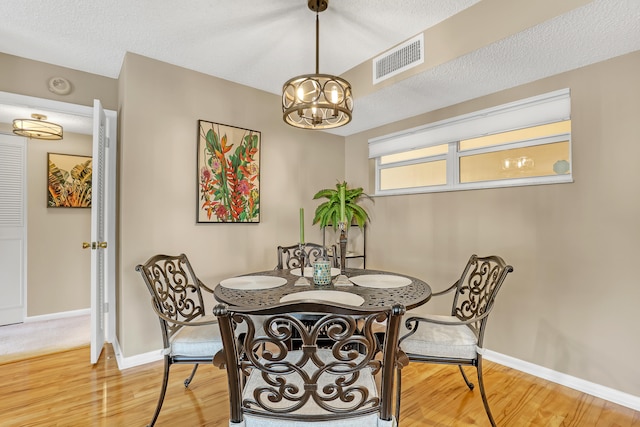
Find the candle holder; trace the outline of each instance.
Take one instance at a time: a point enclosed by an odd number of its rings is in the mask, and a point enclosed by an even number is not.
[[[309,286],[310,284],[309,280],[305,276],[305,258],[306,254],[305,249],[305,243],[299,243],[300,263],[300,277],[295,283],[296,286]]]
[[[346,263],[346,247],[347,243],[346,228],[346,222],[339,222],[340,236],[339,240],[340,250],[340,265],[341,275],[345,275]]]

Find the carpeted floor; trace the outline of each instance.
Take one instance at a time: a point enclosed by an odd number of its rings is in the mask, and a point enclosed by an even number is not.
[[[59,319],[24,323],[12,325],[0,326],[0,363],[6,363],[12,361],[86,345],[90,345],[90,314]]]

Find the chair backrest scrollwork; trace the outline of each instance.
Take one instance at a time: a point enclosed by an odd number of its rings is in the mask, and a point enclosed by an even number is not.
[[[338,268],[338,263],[336,255],[336,245],[327,247],[314,243],[307,243],[301,246],[300,245],[282,246],[277,246],[278,258],[278,263],[275,269],[289,269],[300,268],[303,256],[302,251],[304,249],[304,263],[306,267],[311,267],[314,261],[324,259],[332,261],[331,266]]]
[[[513,267],[509,265],[499,256],[480,257],[472,254],[457,284],[451,314],[461,320],[466,321],[480,316],[492,309],[496,297],[508,273],[513,272]],[[476,322],[469,324],[481,338],[484,325],[489,317],[484,317]]]
[[[237,308],[220,304],[214,308],[220,328],[223,341],[224,363],[218,359],[218,364],[226,366],[228,373],[232,422],[241,422],[244,415],[293,420],[326,421],[377,414],[381,419],[390,420],[392,416],[393,382],[398,352],[398,338],[400,319],[405,310],[400,306],[373,309],[303,301],[277,305],[269,308]],[[386,320],[386,333],[383,345],[378,341],[374,333],[375,327]],[[315,313],[320,319],[313,325],[306,324],[299,319],[301,313]],[[291,350],[290,342],[294,337],[301,340],[300,350]],[[379,374],[380,382],[363,380]],[[237,337],[233,332],[243,325],[243,333]]]
[[[205,307],[201,289],[202,285],[194,273],[190,263],[185,254],[181,254],[177,256],[167,255],[156,255],[150,258],[146,263],[136,266],[136,271],[140,272],[151,295],[154,308],[159,313],[170,319],[185,322],[192,321],[205,315]],[[160,318],[165,347],[169,346],[169,340],[183,325],[168,322]]]

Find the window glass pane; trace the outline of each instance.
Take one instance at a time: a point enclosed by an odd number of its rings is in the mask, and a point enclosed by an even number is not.
[[[464,183],[517,178],[550,176],[568,174],[570,170],[569,155],[569,140],[555,143],[494,152],[460,157],[460,182]]]
[[[446,160],[441,160],[404,166],[380,169],[380,190],[407,188],[440,185],[446,184]]]
[[[389,155],[381,156],[380,159],[380,164],[385,164],[408,160],[411,160],[426,157],[444,154],[448,153],[448,144],[444,144],[435,146],[418,149]]]
[[[571,120],[559,122],[522,129],[459,141],[459,150],[462,151],[490,146],[513,142],[526,140],[556,135],[571,132]]]

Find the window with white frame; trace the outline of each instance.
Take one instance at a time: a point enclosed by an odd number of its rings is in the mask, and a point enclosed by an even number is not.
[[[570,99],[569,88],[499,106],[374,139],[369,141],[369,158],[375,159],[375,169],[376,195],[385,195],[473,189],[572,182]]]

